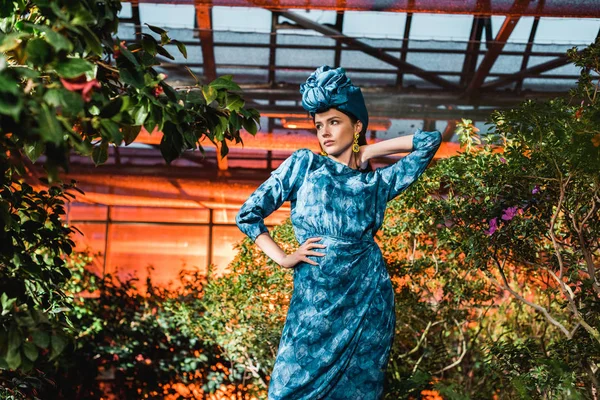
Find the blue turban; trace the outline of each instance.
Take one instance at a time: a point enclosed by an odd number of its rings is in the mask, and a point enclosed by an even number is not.
[[[317,113],[321,112],[333,107],[347,112],[353,115],[363,123],[363,130],[368,126],[368,113],[361,90],[359,87],[353,85],[351,81],[346,75],[344,68],[331,69],[329,66],[325,65],[316,69],[309,77],[305,83],[300,85],[300,92],[302,95],[302,106],[306,110],[313,116]]]

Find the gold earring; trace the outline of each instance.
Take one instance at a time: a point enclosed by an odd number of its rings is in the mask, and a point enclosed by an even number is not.
[[[327,154],[329,153],[326,153],[322,148],[321,150],[320,155],[325,156],[329,155]]]
[[[360,148],[358,144],[359,134],[360,133],[356,132],[354,138],[354,142],[352,146],[352,148],[353,152],[358,153],[360,150]]]

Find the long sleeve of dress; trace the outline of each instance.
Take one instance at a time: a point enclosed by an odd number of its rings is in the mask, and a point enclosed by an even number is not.
[[[297,190],[303,181],[306,169],[306,165],[310,150],[306,149],[299,149],[293,153],[276,169],[271,172],[271,176],[258,187],[243,204],[236,216],[236,223],[239,229],[245,234],[254,242],[257,236],[268,231],[263,220],[280,207],[286,201],[295,199]]]
[[[375,170],[379,175],[387,201],[392,200],[419,178],[433,158],[441,144],[442,136],[439,131],[433,131],[429,132],[418,129],[413,136],[413,151],[398,161],[388,166]]]

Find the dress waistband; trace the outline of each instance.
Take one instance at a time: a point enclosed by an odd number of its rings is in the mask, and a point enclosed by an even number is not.
[[[325,234],[315,234],[314,237],[319,237],[332,239],[339,242],[350,243],[365,243],[363,242],[371,243],[375,243],[375,241],[373,237],[368,237],[359,239],[347,237],[342,237],[333,235]]]

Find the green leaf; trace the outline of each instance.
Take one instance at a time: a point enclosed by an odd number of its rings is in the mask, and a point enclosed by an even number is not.
[[[76,13],[74,18],[71,20],[71,24],[78,26],[86,27],[90,25],[96,25],[97,21],[93,14],[87,9],[81,6]]]
[[[141,130],[141,126],[137,126],[125,125],[121,127],[121,129],[124,137],[124,141],[126,145],[133,143],[139,134]]]
[[[41,331],[37,330],[32,332],[33,343],[37,346],[44,349],[48,348],[50,341],[49,336],[46,331]]]
[[[25,356],[31,361],[36,361],[39,355],[38,350],[34,344],[30,342],[27,342],[23,343],[23,351]]]
[[[68,343],[67,338],[61,334],[59,334],[51,336],[51,354],[50,359],[53,359],[57,357],[61,354]]]
[[[153,56],[157,55],[157,47],[158,45],[155,39],[151,36],[150,35],[144,34],[142,40],[142,46],[144,50],[145,51]]]
[[[94,71],[94,65],[88,61],[84,59],[80,58],[67,58],[66,60],[58,63],[55,67],[55,69],[58,75],[64,78],[75,78],[83,74]]]
[[[0,92],[9,93],[14,95],[18,95],[20,94],[19,85],[17,81],[15,80],[10,76],[6,74],[0,74]]]
[[[87,49],[88,51],[97,55],[102,55],[103,51],[102,45],[97,35],[87,26],[81,26],[85,31],[83,37],[86,43]]]
[[[21,334],[17,325],[13,322],[9,327],[8,338],[7,346],[8,346],[7,350],[10,354],[10,352],[17,352],[21,345],[22,341]]]
[[[20,352],[17,348],[17,350],[10,350],[7,352],[6,361],[8,365],[9,368],[13,370],[17,369],[21,364],[21,360],[22,361]]]
[[[236,83],[232,81],[232,75],[226,75],[219,77],[210,83],[209,82],[209,86],[213,87],[215,89],[224,89],[234,91],[241,91],[241,89]]]
[[[167,32],[160,34],[161,38],[161,45],[163,45],[163,46],[168,43],[169,43],[170,39],[167,33]]]
[[[220,156],[223,157],[227,156],[228,152],[228,146],[226,141],[222,141],[221,143],[220,152]]]
[[[121,109],[123,102],[122,98],[119,96],[110,101],[108,104],[103,107],[99,115],[102,118],[110,119],[121,111]]]
[[[178,130],[176,126],[169,122],[166,122],[163,128],[163,137],[159,146],[162,155],[166,162],[170,163],[174,160],[180,156],[184,149],[183,147],[182,136]]]
[[[187,130],[183,132],[184,146],[189,149],[195,148],[196,146],[197,138],[194,132],[190,130]]]
[[[160,46],[158,46],[157,49],[158,54],[170,59],[173,60],[175,59],[164,47]]]
[[[203,87],[202,85],[202,92],[206,100],[206,104],[209,105],[216,99],[218,95],[218,91],[213,87],[208,85],[204,85]]]
[[[152,133],[157,126],[157,122],[156,121],[153,117],[152,114],[149,114],[148,119],[147,117],[143,125],[146,130],[149,134],[153,134]]]
[[[43,99],[51,106],[56,108],[60,107],[65,114],[72,115],[76,115],[83,110],[84,104],[83,98],[79,93],[70,91],[64,88],[58,88],[54,89],[50,89],[44,94]]]
[[[171,43],[175,44],[180,52],[184,57],[186,60],[187,58],[187,50],[185,44],[177,40],[171,40]]]
[[[235,131],[237,132],[241,128],[241,124],[240,119],[237,113],[235,112],[231,112],[229,118],[229,124],[231,127],[232,128],[231,131]]]
[[[203,94],[203,92],[197,90],[193,90],[186,94],[185,95],[184,103],[199,104],[206,104],[206,100]]]
[[[257,125],[253,119],[249,118],[243,118],[242,120],[242,124],[244,128],[247,131],[252,135],[256,135],[257,131]]]
[[[31,35],[24,32],[14,32],[7,35],[3,36],[0,42],[0,52],[4,53],[15,49],[21,45],[23,39]]]
[[[178,92],[169,85],[164,82],[160,82],[165,94],[173,103],[177,103],[179,99]]]
[[[47,142],[51,142],[58,145],[63,141],[63,132],[54,112],[51,112],[46,104],[42,103],[40,106],[39,127],[39,133],[42,139]]]
[[[215,136],[218,141],[222,141],[224,140],[224,136],[228,126],[228,118],[224,116],[218,115],[219,123],[216,130],[215,131]]]
[[[38,38],[28,40],[26,48],[27,60],[35,66],[43,66],[51,60],[52,56],[52,48],[45,40]]]
[[[17,299],[18,298],[11,298],[9,299],[5,292],[4,294],[3,292],[1,300],[3,312],[3,315],[5,315],[4,311],[7,311],[7,313],[11,311],[13,306]]]
[[[126,47],[122,46],[119,47],[121,55],[125,57],[125,59],[132,63],[134,67],[139,67],[140,65],[134,54]],[[136,44],[131,45],[134,46],[138,44]],[[121,57],[119,57],[119,60],[121,60]]]
[[[245,104],[245,102],[240,96],[236,94],[228,93],[226,102],[227,104],[226,108],[232,111],[238,112],[242,107],[243,108]]]
[[[96,166],[97,166],[106,162],[108,158],[108,141],[102,141],[100,145],[96,145],[93,149],[92,154],[92,159]]]
[[[34,162],[40,157],[43,152],[45,148],[45,144],[41,141],[37,141],[33,143],[29,143],[25,144],[23,148],[26,155],[32,162]]]
[[[107,119],[102,119],[100,123],[103,131],[106,135],[102,135],[108,138],[111,142],[120,145],[123,139],[123,136],[121,132],[117,123],[111,120]]]
[[[124,84],[128,84],[137,89],[143,89],[145,86],[143,75],[137,70],[132,70],[124,68],[120,68],[120,77]]]
[[[161,35],[168,32],[167,31],[163,29],[156,26],[150,25],[146,23],[145,25],[147,25],[150,30],[160,35]]]
[[[142,105],[139,105],[135,110],[133,114],[134,122],[135,120],[135,125],[143,125],[149,113],[149,112],[146,106]]]
[[[32,24],[28,24],[45,34],[44,39],[53,47],[56,52],[62,51],[63,50],[67,52],[72,52],[73,48],[73,45],[71,41],[61,34],[55,31],[49,26]]]

